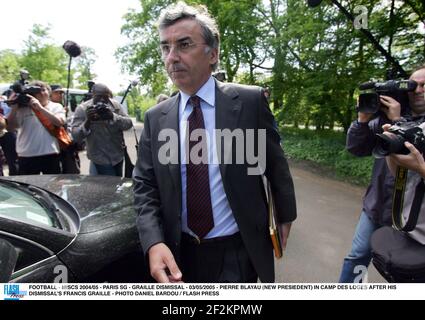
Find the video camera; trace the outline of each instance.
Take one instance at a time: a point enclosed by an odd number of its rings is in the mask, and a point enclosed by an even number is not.
[[[88,80],[90,81],[87,81],[88,92],[87,92],[82,100],[82,102],[88,101],[89,100],[93,98],[93,92],[92,94],[93,87],[95,83],[93,80]]]
[[[376,82],[372,81],[364,83],[359,86],[361,93],[359,97],[359,103],[356,111],[359,112],[378,115],[381,105],[379,95],[384,95],[392,97],[401,104],[402,113],[409,108],[409,102],[407,93],[415,90],[417,86],[416,82],[412,80],[391,80],[384,82]]]
[[[8,105],[18,105],[18,107],[24,107],[28,106],[30,99],[31,98],[26,95],[29,95],[34,96],[34,95],[42,92],[42,87],[33,85],[22,85],[21,83],[17,82],[10,87],[16,94],[15,98],[13,100],[9,100],[5,101]]]
[[[385,134],[377,134],[378,140],[372,154],[377,158],[381,158],[391,154],[408,154],[411,152],[405,147],[404,142],[410,142],[419,152],[424,153],[425,151],[425,136],[423,130],[425,123],[425,122],[421,121],[399,122],[390,127],[388,131],[393,134],[389,135]]]

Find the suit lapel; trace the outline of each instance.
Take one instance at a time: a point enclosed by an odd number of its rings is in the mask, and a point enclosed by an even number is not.
[[[227,129],[231,131],[235,130],[238,127],[238,123],[240,116],[242,108],[242,102],[238,98],[239,94],[233,89],[229,86],[224,83],[216,81],[216,129],[220,130]],[[220,148],[221,158],[223,159],[219,159],[220,165],[220,171],[222,176],[223,182],[225,175],[226,169],[226,165],[224,157],[228,158],[233,154],[224,155],[224,143],[219,144],[219,141],[217,141],[217,152]]]
[[[176,95],[170,102],[166,108],[162,112],[163,116],[159,120],[159,124],[161,129],[170,129],[177,132],[178,136],[180,135],[179,130],[179,107],[180,95]],[[177,148],[172,148],[171,160],[177,156],[178,162],[177,164],[168,164],[169,171],[175,188],[180,194],[179,200],[181,197],[181,181],[180,158],[180,145],[178,141],[178,145]]]

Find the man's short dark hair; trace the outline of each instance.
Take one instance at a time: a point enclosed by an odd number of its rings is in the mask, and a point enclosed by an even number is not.
[[[220,42],[220,36],[217,24],[214,18],[209,13],[206,7],[201,5],[195,7],[187,5],[185,2],[179,1],[178,3],[167,7],[161,13],[157,23],[160,31],[170,26],[183,19],[189,19],[197,21],[201,27],[204,40],[208,47],[219,50]],[[217,70],[218,63],[211,65],[213,70]]]

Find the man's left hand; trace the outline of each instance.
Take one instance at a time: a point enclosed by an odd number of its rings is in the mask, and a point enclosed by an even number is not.
[[[405,142],[405,146],[410,152],[408,155],[392,154],[389,156],[394,163],[401,166],[418,173],[423,177],[425,177],[425,163],[423,155],[409,142]]]
[[[113,118],[113,114],[112,110],[110,110],[109,108],[105,110],[102,114],[102,119],[105,120],[112,120]]]
[[[286,251],[287,241],[289,237],[290,231],[292,224],[293,223],[287,223],[283,224],[279,224],[279,229],[281,237],[281,241],[282,249]]]

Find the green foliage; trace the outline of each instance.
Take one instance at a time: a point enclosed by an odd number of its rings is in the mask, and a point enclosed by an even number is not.
[[[130,40],[129,44],[117,50],[115,56],[120,60],[124,70],[132,74],[139,74],[142,85],[149,85],[148,89],[150,96],[155,96],[163,92],[167,85],[167,77],[164,70],[162,61],[157,49],[159,44],[155,23],[159,16],[160,10],[174,1],[140,0],[141,10],[138,12],[132,9],[124,17],[126,23],[122,26],[121,33],[128,37]]]
[[[362,185],[367,185],[370,181],[373,163],[373,157],[365,157],[361,158],[353,156],[345,150],[345,134],[342,132],[338,132],[330,130],[318,130],[300,129],[285,127],[282,129],[284,152],[290,158],[296,160],[304,160],[311,161],[325,167],[332,172],[338,177],[348,179],[352,182]]]
[[[93,73],[91,69],[96,60],[97,56],[93,48],[87,47],[82,47],[82,54],[78,58],[78,64],[75,69],[76,69],[76,80],[78,84],[76,86],[77,88],[86,89],[87,87],[87,81],[96,78],[96,74]]]
[[[143,121],[145,112],[151,107],[155,105],[157,100],[146,95],[141,95],[139,90],[137,88],[133,88],[129,94],[127,98],[128,111],[129,115],[135,117],[139,118],[140,116],[140,120]]]
[[[346,130],[355,116],[354,107],[358,92],[358,85],[372,78],[383,79],[391,65],[378,50],[331,1],[324,1],[317,8],[308,8],[306,1],[292,0],[245,0],[237,1],[193,0],[187,2],[191,4],[204,4],[217,20],[221,35],[220,65],[226,72],[228,81],[238,81],[249,84],[266,84],[271,87],[272,104],[279,115],[280,124],[313,125],[319,128],[341,126]],[[355,8],[364,5],[368,11],[368,30],[385,50],[399,61],[407,71],[414,65],[425,61],[425,38],[421,25],[425,20],[423,1],[379,0],[340,0],[342,5],[356,17]],[[142,0],[140,10],[132,10],[126,15],[122,33],[130,39],[130,44],[118,50],[117,54],[127,71],[140,74],[152,97],[167,89],[163,64],[157,52],[157,32],[154,25],[161,10],[174,1],[160,0]]]
[[[141,102],[138,107],[141,113],[140,112],[140,116],[143,122],[144,118],[145,112],[150,108],[156,105],[156,99],[152,98],[145,98],[141,100]]]
[[[13,82],[19,79],[19,69],[26,69],[30,74],[31,80],[41,80],[50,84],[61,84],[65,86],[67,82],[67,70],[69,57],[61,46],[54,44],[49,36],[50,26],[43,26],[38,24],[34,24],[30,34],[24,44],[23,50],[19,53],[7,49],[0,51],[0,82]],[[95,60],[96,56],[94,50],[87,47],[82,47],[82,55],[73,62],[73,67],[71,71],[71,77],[77,76],[76,80],[80,87],[86,87],[86,81],[95,77],[91,71],[91,67]]]
[[[250,0],[236,1],[226,0],[220,1],[206,0],[204,1],[186,1],[191,4],[202,4],[207,6],[211,14],[217,18],[222,37],[220,66],[227,72],[227,81],[232,81],[241,65],[247,65],[251,76],[248,82],[253,84],[255,66],[265,60],[265,53],[262,49],[262,39],[266,37],[263,33],[264,29],[259,26],[266,23],[258,14],[256,7],[262,3],[258,0]],[[167,84],[167,78],[161,58],[157,50],[159,43],[159,35],[155,24],[162,9],[175,1],[161,0],[140,0],[141,7],[140,11],[130,10],[124,17],[126,22],[120,31],[130,39],[129,44],[118,49],[115,55],[121,62],[125,71],[134,74],[140,74],[142,83],[148,86],[148,92],[152,97],[171,89]]]
[[[44,27],[37,24],[33,26],[32,32],[29,37],[25,42],[25,47],[23,51],[21,60],[20,61],[23,68],[29,71],[32,79],[42,80],[49,83],[66,83],[67,67],[67,56],[63,49],[50,43],[50,40],[48,35],[49,27]]]
[[[0,82],[10,83],[16,81],[18,77],[20,68],[20,56],[11,50],[8,49],[0,51]]]
[[[296,159],[310,160],[329,167],[339,175],[348,176],[358,183],[367,184],[370,179],[373,158],[356,158],[345,151],[345,134],[322,129],[340,126],[346,131],[355,116],[354,108],[359,84],[372,78],[385,79],[387,69],[393,67],[380,51],[370,42],[361,30],[357,30],[352,22],[329,0],[314,9],[308,8],[305,1],[293,0],[269,0],[265,1],[247,0],[236,1],[192,0],[188,4],[205,4],[218,23],[221,35],[220,65],[227,73],[227,80],[250,84],[271,86],[271,104],[280,126],[287,124],[313,126],[320,130],[313,131],[284,128],[284,143],[287,154]],[[341,4],[353,15],[356,7],[365,6],[368,11],[368,30],[376,39],[378,43],[408,71],[413,65],[425,62],[425,39],[423,31],[418,32],[425,21],[425,8],[422,0],[407,1],[395,0],[384,1],[374,0],[340,0]],[[130,44],[118,50],[116,54],[128,71],[141,74],[145,85],[150,86],[149,95],[154,96],[167,89],[163,64],[157,52],[157,32],[154,25],[161,10],[174,1],[160,0],[141,0],[141,10],[128,12],[122,31],[130,40]]]

